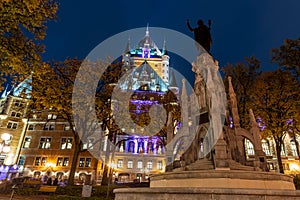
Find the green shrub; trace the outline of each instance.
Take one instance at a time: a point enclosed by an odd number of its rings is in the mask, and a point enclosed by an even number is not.
[[[51,196],[51,200],[75,200],[79,199],[92,200],[106,200],[108,186],[93,186],[91,196],[91,198],[82,198],[82,186],[64,186],[62,187],[58,186],[56,192],[50,195]],[[31,196],[40,194],[42,193],[38,191],[38,188],[18,188],[15,190],[15,194],[25,196]],[[115,196],[113,192],[114,189],[118,188],[127,187],[125,186],[109,186],[109,200],[113,200]],[[11,193],[11,188],[9,188],[7,193]]]
[[[16,189],[15,190],[15,194],[24,196],[28,196],[37,195],[38,193],[37,189],[35,188],[18,188]]]
[[[55,194],[60,195],[76,196],[81,196],[82,192],[82,186],[65,186],[61,187],[57,187],[57,189],[55,193]]]

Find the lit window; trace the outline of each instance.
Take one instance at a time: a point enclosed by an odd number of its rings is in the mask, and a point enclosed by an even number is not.
[[[68,157],[62,158],[64,157],[58,157],[57,162],[57,164],[55,165],[60,166],[68,166],[69,162],[69,158]]]
[[[91,158],[86,158],[85,165],[85,167],[90,167],[91,165]]]
[[[85,162],[85,158],[80,158],[79,163],[79,167],[84,167]]]
[[[157,169],[160,170],[162,170],[163,169],[163,165],[162,161],[158,161],[157,165]]]
[[[118,168],[123,168],[123,160],[119,159],[118,158],[117,167]]]
[[[91,165],[91,160],[92,162],[91,158],[80,158],[79,161],[79,167],[90,167]]]
[[[249,156],[251,156],[255,155],[254,148],[253,144],[250,142],[251,141],[245,138],[244,142],[245,148],[246,157],[249,158]]]
[[[293,156],[297,156],[297,149],[296,144],[294,140],[291,140],[290,143],[291,151]]]
[[[152,168],[153,164],[151,160],[147,162],[147,168],[148,170],[152,170]]]
[[[71,149],[72,147],[72,138],[62,138],[61,141],[61,149]]]
[[[69,162],[69,158],[64,158],[63,162],[63,166],[68,166]]]
[[[27,137],[29,136],[25,137],[23,145],[23,148],[29,148],[31,141],[31,137]]]
[[[94,138],[89,138],[87,142],[88,143],[83,143],[83,147],[81,148],[85,149],[89,149],[89,150],[93,149],[94,142]]]
[[[140,159],[137,164],[137,167],[138,169],[142,169],[143,167],[143,163]]]
[[[57,115],[55,114],[48,114],[47,118],[50,119],[57,119]]]
[[[69,125],[65,125],[64,128],[65,131],[69,131],[70,130],[70,126]]]
[[[36,157],[35,160],[34,164],[35,166],[39,166],[41,162],[41,157]]]
[[[273,163],[268,163],[269,170],[275,170],[274,165]]]
[[[25,165],[25,161],[26,157],[24,156],[20,156],[18,163],[19,166],[24,166]]]
[[[44,137],[40,139],[39,149],[49,149],[51,144],[51,138],[44,138]]]
[[[286,156],[286,151],[284,143],[281,145],[281,156]]]
[[[127,164],[127,168],[130,169],[134,168],[133,167],[133,161],[131,160],[129,160]]]
[[[42,157],[42,163],[41,161],[42,166],[45,166],[47,161],[47,157]]]
[[[262,146],[263,150],[267,156],[271,156],[271,154],[268,141],[266,140],[262,140]]]
[[[58,166],[62,166],[63,162],[63,158],[62,157],[58,157],[57,162],[56,166],[57,165]]]

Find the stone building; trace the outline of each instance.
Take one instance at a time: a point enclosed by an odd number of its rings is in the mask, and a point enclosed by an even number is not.
[[[74,143],[73,134],[68,123],[50,112],[37,112],[28,116],[28,107],[30,99],[31,86],[27,83],[31,82],[31,76],[16,87],[8,88],[3,92],[0,100],[1,122],[0,132],[1,138],[1,150],[0,161],[1,179],[10,178],[17,176],[31,176],[37,178],[41,178],[45,176],[56,178],[63,181],[67,179],[69,174],[72,159],[74,150]],[[84,183],[87,178],[95,182],[101,175],[101,171],[96,169],[101,169],[101,163],[96,159],[87,151],[81,153],[78,160],[75,181],[78,183]],[[91,144],[84,144],[85,149]]]

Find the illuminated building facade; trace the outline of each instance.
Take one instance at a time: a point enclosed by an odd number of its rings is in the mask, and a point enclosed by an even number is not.
[[[172,103],[176,106],[178,102],[179,89],[178,89],[174,75],[170,72],[169,63],[170,58],[167,52],[165,42],[161,51],[151,39],[147,28],[145,36],[138,44],[137,48],[131,49],[129,41],[122,57],[122,61],[125,68],[132,70],[130,74],[122,78],[117,87],[120,89],[120,93],[130,93],[130,102],[129,109],[131,116],[135,123],[140,125],[141,121],[146,120],[148,116],[151,105],[163,105],[169,90],[172,91],[174,102],[170,101],[166,103]],[[129,127],[121,127],[123,134],[117,136],[116,141],[117,147],[113,157],[109,165],[114,171],[114,180],[119,182],[148,181],[149,175],[164,172],[166,167],[165,156],[166,135],[161,135],[157,133],[150,135],[143,135],[143,128],[138,129]],[[113,100],[112,111],[122,107],[119,101]]]
[[[5,179],[9,179],[18,176],[31,176],[46,181],[43,177],[48,177],[57,178],[62,181],[67,180],[69,173],[73,156],[74,148],[74,143],[73,134],[68,123],[57,116],[57,115],[50,112],[39,112],[28,114],[28,108],[30,97],[31,86],[27,83],[32,81],[30,77],[16,87],[7,88],[2,92],[0,102],[0,125],[1,123],[0,132],[1,137],[0,152],[0,180]],[[80,153],[78,160],[75,176],[75,182],[82,184],[87,179],[96,182],[102,174],[96,169],[102,169],[97,165],[102,165],[93,157],[89,151],[85,151]],[[89,138],[88,142],[83,144],[83,148],[87,148],[90,144],[93,138]]]

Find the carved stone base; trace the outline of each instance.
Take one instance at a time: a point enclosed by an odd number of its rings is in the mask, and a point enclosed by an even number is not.
[[[180,199],[189,200],[217,200],[215,199],[224,200],[261,200],[298,200],[300,197],[300,191],[282,190],[245,189],[236,189],[214,188],[191,188],[186,188],[126,188],[118,189],[114,190],[115,195],[115,200],[154,200],[176,200]]]
[[[165,187],[186,187],[209,188],[235,188],[262,189],[295,190],[295,188],[292,177],[287,175],[276,173],[254,171],[230,170],[203,170],[199,171],[193,171],[171,172],[163,174],[155,175],[151,177],[150,188]]]

